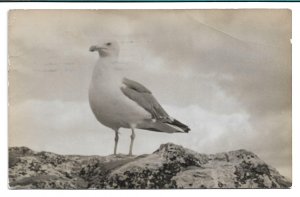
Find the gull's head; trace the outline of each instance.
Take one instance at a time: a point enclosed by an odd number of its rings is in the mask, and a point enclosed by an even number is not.
[[[107,42],[101,45],[94,45],[89,48],[90,53],[91,52],[95,52],[96,51],[98,52],[100,57],[119,56],[118,55],[119,51],[119,47],[117,43],[115,42]]]

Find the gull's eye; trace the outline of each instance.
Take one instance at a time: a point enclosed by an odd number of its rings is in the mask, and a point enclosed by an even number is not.
[[[111,44],[110,42],[105,44],[108,46],[112,45]]]

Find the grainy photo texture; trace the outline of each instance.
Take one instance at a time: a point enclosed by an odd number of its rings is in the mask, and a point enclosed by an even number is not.
[[[247,9],[225,10],[214,9],[210,10],[10,10],[8,23],[9,73],[9,188],[16,189],[152,189],[219,188],[290,188],[292,183],[291,114],[291,11],[284,9]]]

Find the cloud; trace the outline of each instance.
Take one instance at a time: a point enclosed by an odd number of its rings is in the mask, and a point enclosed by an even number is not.
[[[98,123],[91,112],[87,103],[79,102],[63,102],[56,100],[51,101],[29,100],[14,106],[10,106],[9,111],[9,121],[12,123],[8,125],[10,130],[9,137],[10,146],[27,146],[39,151],[46,150],[64,154],[68,153],[79,154],[101,154],[106,153],[106,150],[102,147],[108,140],[110,132],[108,131],[102,133],[97,131],[104,130],[104,127]],[[91,144],[91,147],[86,145]]]

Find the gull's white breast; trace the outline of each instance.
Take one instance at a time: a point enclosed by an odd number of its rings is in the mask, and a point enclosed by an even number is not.
[[[90,106],[92,110],[98,121],[104,125],[109,127],[113,129],[117,129],[121,127],[125,128],[129,128],[133,125],[135,125],[145,119],[151,119],[151,114],[141,107],[136,103],[124,95],[120,89],[122,85],[122,77],[114,68],[114,64],[111,65],[98,62],[94,69],[89,91],[89,100]]]

